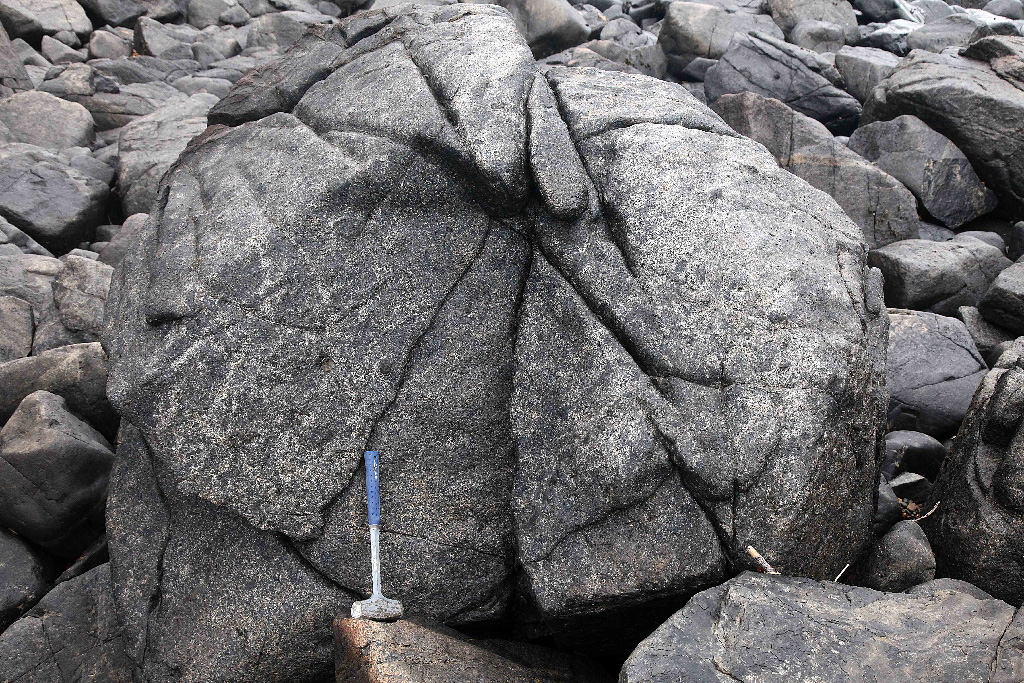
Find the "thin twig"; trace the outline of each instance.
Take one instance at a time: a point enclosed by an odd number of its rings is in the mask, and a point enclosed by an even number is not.
[[[936,511],[941,503],[941,499],[935,503],[935,505],[925,514],[913,520],[919,522],[925,519]]]
[[[845,573],[849,568],[852,565],[848,562],[841,571],[836,577],[833,582],[838,582],[840,579]]]
[[[770,564],[751,546],[747,546],[746,551],[756,562],[763,573],[775,575],[781,574],[773,568],[771,564]]]

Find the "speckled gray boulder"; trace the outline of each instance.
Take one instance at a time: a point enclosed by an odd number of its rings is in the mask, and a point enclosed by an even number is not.
[[[885,535],[851,571],[848,582],[885,592],[900,592],[934,579],[936,567],[935,557],[927,538],[917,522],[912,520],[902,520],[894,525]]]
[[[220,681],[312,680],[330,671],[330,621],[369,588],[362,450],[382,452],[384,588],[410,611],[453,624],[510,621],[513,603],[525,633],[556,636],[606,653],[627,650],[684,598],[750,564],[742,549],[749,543],[790,572],[832,577],[870,540],[878,440],[883,421],[885,317],[878,274],[868,270],[861,233],[832,200],[792,175],[678,86],[641,76],[555,66],[542,73],[505,10],[487,5],[405,6],[355,15],[328,32],[342,51],[327,74],[305,67],[297,51],[281,59],[306,82],[291,81],[288,111],[251,110],[229,94],[237,127],[213,126],[192,142],[165,177],[141,243],[119,266],[107,305],[112,371],[108,389],[125,422],[107,518],[115,590],[129,629],[129,654],[150,681],[202,678],[214,666]]]
[[[725,584],[699,594],[636,648],[623,667],[619,683],[653,683],[763,681],[873,683],[877,681],[965,681],[984,683],[1013,683],[1024,673],[1024,613],[962,581],[936,580],[915,587],[907,593],[886,593],[829,582],[746,573]]]
[[[1020,552],[1024,537],[1024,451],[1019,437],[1024,409],[1024,365],[1019,358],[1007,368],[994,369],[986,375],[971,405],[970,410],[940,473],[932,496],[941,503],[936,513],[922,523],[936,554],[938,574],[972,582],[997,597],[1016,605],[1024,603],[1024,559]]]

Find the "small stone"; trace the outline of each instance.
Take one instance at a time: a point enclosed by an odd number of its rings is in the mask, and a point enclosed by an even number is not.
[[[904,520],[895,524],[878,543],[873,546],[866,557],[851,569],[850,582],[876,590],[888,592],[902,592],[915,586],[935,579],[936,559],[926,536],[917,522],[910,520]]]
[[[893,480],[898,473],[909,472],[916,473],[930,480],[935,479],[947,454],[945,446],[938,440],[926,434],[904,430],[897,430],[887,434],[885,438],[885,459],[882,472],[886,479]]]

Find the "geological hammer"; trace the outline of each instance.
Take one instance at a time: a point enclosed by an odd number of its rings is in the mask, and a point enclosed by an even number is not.
[[[379,492],[379,451],[366,451],[364,455],[366,479],[368,516],[370,535],[372,582],[372,593],[369,599],[352,603],[351,612],[352,618],[363,618],[381,621],[391,621],[399,619],[403,616],[403,608],[400,601],[386,598],[381,594],[381,578],[379,552],[380,499]]]

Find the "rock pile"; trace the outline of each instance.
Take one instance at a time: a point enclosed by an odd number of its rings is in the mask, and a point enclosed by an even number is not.
[[[620,680],[804,679],[846,677],[1020,681],[1024,580],[1020,378],[1024,370],[1024,150],[1024,11],[1019,0],[953,5],[937,0],[502,0],[497,3],[375,0],[0,0],[0,680],[238,681],[416,678],[447,657],[463,668],[443,679],[608,681],[626,660]],[[368,590],[361,452],[383,452],[385,583],[418,621],[378,627],[333,621]],[[752,545],[792,580],[750,574]],[[755,638],[741,612],[779,629]],[[819,644],[808,649],[784,635],[811,629]]]

